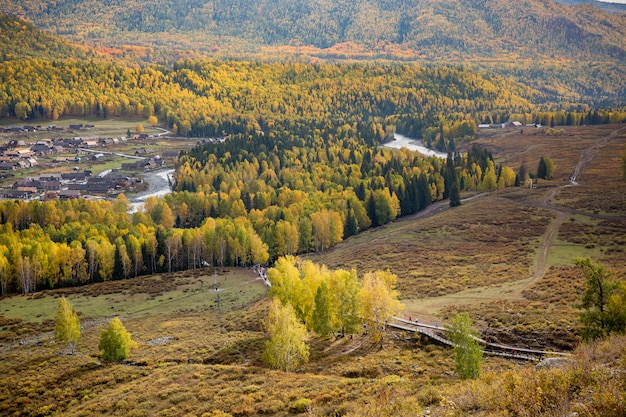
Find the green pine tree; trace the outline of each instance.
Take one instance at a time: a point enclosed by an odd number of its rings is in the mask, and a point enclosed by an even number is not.
[[[449,203],[450,207],[457,207],[461,205],[460,191],[459,188],[457,181],[453,181],[451,187],[450,197],[450,201]]]
[[[344,227],[344,239],[348,237],[356,235],[358,232],[358,224],[356,218],[352,209],[349,209],[347,213],[346,221]]]
[[[610,272],[602,265],[593,263],[589,258],[576,259],[576,266],[582,270],[585,278],[585,291],[582,297],[580,319],[584,327],[582,333],[583,339],[588,340],[600,338],[613,333],[624,333],[626,329],[626,283],[613,279]]]
[[[548,157],[542,156],[540,160],[538,165],[536,177],[543,179],[552,179],[554,174],[554,169],[555,169],[553,161]]]
[[[318,288],[314,300],[314,308],[312,320],[313,320],[313,329],[317,334],[323,338],[330,336],[332,333],[330,313],[328,287],[325,281],[323,281]]]

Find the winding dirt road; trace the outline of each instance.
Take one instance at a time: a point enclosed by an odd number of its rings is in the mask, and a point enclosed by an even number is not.
[[[533,275],[525,279],[495,286],[478,287],[443,296],[421,299],[412,304],[411,314],[433,320],[435,312],[448,305],[455,304],[473,304],[495,299],[513,301],[524,300],[523,291],[543,278],[548,268],[548,260],[553,240],[568,215],[580,215],[596,219],[607,220],[626,220],[626,215],[604,215],[586,212],[552,204],[551,201],[562,189],[578,186],[578,178],[589,166],[601,148],[626,131],[626,127],[621,127],[596,141],[582,152],[572,174],[569,179],[569,183],[549,190],[541,200],[533,205],[553,212],[557,215],[548,226],[542,237],[535,263]],[[413,220],[434,215],[447,209],[447,201],[429,206],[426,210],[406,218],[406,220]],[[481,197],[484,193],[472,197],[471,199]]]

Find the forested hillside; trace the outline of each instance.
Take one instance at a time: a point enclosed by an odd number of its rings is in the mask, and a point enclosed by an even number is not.
[[[590,5],[569,6],[545,0],[416,0],[397,2],[382,0],[296,1],[202,0],[185,0],[174,2],[131,0],[104,1],[72,0],[51,3],[32,0],[0,0],[0,12],[22,17],[50,32],[93,45],[104,53],[124,58],[170,65],[178,59],[205,57],[297,60],[351,58],[431,61],[464,64],[511,76],[545,93],[552,102],[575,101],[601,105],[623,105],[626,94],[626,14],[611,14]]]
[[[87,48],[71,45],[60,37],[49,34],[37,28],[30,23],[24,21],[7,15],[0,14],[0,62],[25,58],[35,58],[60,59],[72,57],[79,58],[87,58],[94,55]]]
[[[0,112],[24,119],[70,116],[87,116],[110,117],[124,115],[139,115],[147,117],[153,114],[183,135],[208,136],[264,130],[279,121],[303,119],[321,121],[332,119],[343,123],[383,121],[388,117],[401,120],[411,117],[412,133],[419,136],[426,127],[437,127],[443,119],[450,122],[471,119],[479,122],[488,115],[496,119],[506,119],[510,113],[530,113],[536,108],[531,102],[541,94],[502,77],[486,76],[462,68],[442,67],[422,67],[417,65],[279,64],[257,64],[241,62],[214,62],[180,61],[172,70],[160,67],[136,68],[95,61],[75,61],[21,60],[0,63]]]
[[[236,265],[264,262],[282,255],[326,249],[344,238],[426,207],[431,201],[449,197],[453,189],[490,189],[514,185],[515,172],[496,166],[488,153],[475,152],[444,164],[438,159],[424,159],[410,152],[394,152],[374,147],[389,138],[396,128],[408,134],[435,136],[451,152],[457,142],[474,135],[477,119],[506,120],[512,109],[531,118],[533,91],[499,77],[485,77],[460,68],[388,64],[270,64],[179,61],[172,69],[152,67],[142,69],[84,60],[51,61],[32,59],[0,63],[1,110],[25,119],[82,116],[156,115],[176,132],[193,136],[232,135],[225,143],[207,143],[180,157],[175,192],[163,201],[151,200],[129,221],[125,199],[114,202],[45,202],[7,202],[0,205],[0,247],[5,246],[2,276],[2,292],[29,292],[39,289],[132,276],[139,274],[197,267],[201,264]]]
[[[503,50],[523,55],[604,56],[623,59],[626,30],[624,16],[611,15],[591,7],[569,7],[549,1],[529,0],[522,1],[502,0],[414,0],[399,2],[384,0],[353,1],[349,0],[329,1],[322,0],[308,1],[186,0],[174,2],[131,0],[112,1],[74,0],[51,3],[31,0],[19,1],[2,0],[0,10],[27,17],[40,26],[59,34],[72,34],[82,38],[111,36],[119,32],[133,31],[150,33],[165,32],[169,33],[201,31],[217,37],[227,36],[244,39],[257,44],[292,45],[300,44],[325,48],[345,41],[373,46],[381,42],[404,44],[425,55],[435,58],[454,52],[468,55],[501,56]]]

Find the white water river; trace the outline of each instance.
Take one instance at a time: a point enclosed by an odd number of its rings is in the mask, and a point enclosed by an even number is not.
[[[424,146],[421,140],[412,139],[398,133],[394,133],[394,140],[390,142],[384,144],[383,146],[396,149],[405,148],[422,153],[423,155],[430,156],[436,156],[440,158],[446,158],[448,153],[436,151],[428,148]]]
[[[130,200],[132,207],[130,211],[132,213],[136,212],[143,203],[150,197],[161,197],[171,193],[171,189],[168,178],[174,174],[174,169],[164,169],[162,170],[152,171],[148,172],[143,175],[144,179],[149,185],[148,190],[135,197]]]

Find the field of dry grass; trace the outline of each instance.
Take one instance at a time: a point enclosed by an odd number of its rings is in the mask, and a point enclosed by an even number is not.
[[[360,234],[324,253],[311,256],[314,261],[324,263],[333,268],[355,268],[359,271],[388,269],[399,276],[398,286],[403,298],[409,299],[435,296],[454,293],[466,288],[492,285],[525,278],[531,273],[534,253],[540,239],[552,217],[548,211],[534,207],[521,207],[502,193],[477,198],[457,208],[417,221],[402,219],[388,226]]]
[[[293,374],[269,370],[262,365],[261,354],[266,338],[261,322],[267,311],[266,289],[250,269],[217,269],[163,275],[0,299],[0,415],[241,416],[263,415],[358,416],[439,415],[462,416],[512,415],[624,415],[626,338],[581,347],[566,368],[539,371],[532,365],[486,356],[481,379],[471,382],[460,381],[455,373],[451,350],[409,333],[391,332],[382,351],[364,335],[351,338],[310,339],[311,361]],[[468,312],[484,336],[523,347],[570,348],[579,343],[576,302],[583,289],[582,275],[573,266],[574,258],[587,255],[607,265],[617,276],[626,277],[626,257],[623,251],[626,228],[624,204],[626,186],[619,178],[619,158],[626,142],[625,132],[603,141],[619,126],[568,128],[572,136],[545,137],[537,131],[491,133],[476,141],[491,148],[497,160],[515,167],[523,160],[532,171],[541,155],[552,157],[557,167],[555,180],[540,183],[538,189],[508,189],[480,196],[454,209],[439,210],[427,218],[403,219],[352,238],[325,253],[310,257],[331,267],[366,270],[388,269],[397,274],[406,314],[443,322],[461,310]],[[125,364],[101,365],[96,350],[100,333],[111,316],[118,314],[138,345]],[[83,328],[75,356],[64,354],[64,347],[52,339],[53,318],[59,295],[68,297],[79,314]],[[598,141],[602,141],[578,178],[580,186],[560,188],[546,204],[546,195],[566,183],[582,155]],[[547,259],[541,259],[541,251],[547,243]],[[552,239],[544,239],[552,228],[556,228]]]

